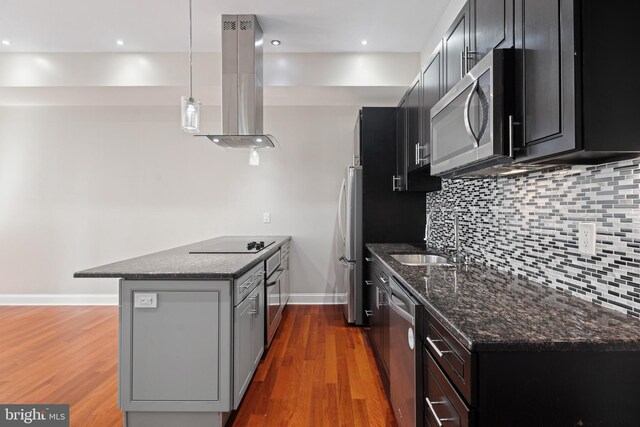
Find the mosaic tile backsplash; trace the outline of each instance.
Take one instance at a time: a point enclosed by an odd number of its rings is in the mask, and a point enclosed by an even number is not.
[[[636,159],[594,166],[579,166],[551,171],[537,172],[525,176],[491,178],[472,180],[443,180],[442,191],[426,194],[427,212],[432,212],[431,248],[440,249],[453,244],[453,208],[458,212],[460,248],[474,260],[523,276],[534,282],[561,290],[635,317],[640,317],[640,159]],[[578,249],[578,225],[583,222],[596,223],[596,256],[581,254]]]

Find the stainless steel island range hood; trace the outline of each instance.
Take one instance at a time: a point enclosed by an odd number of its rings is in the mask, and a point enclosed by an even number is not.
[[[256,15],[222,15],[222,135],[198,135],[205,136],[218,145],[227,148],[242,148],[249,149],[276,148],[277,142],[273,135],[263,134],[263,34]]]

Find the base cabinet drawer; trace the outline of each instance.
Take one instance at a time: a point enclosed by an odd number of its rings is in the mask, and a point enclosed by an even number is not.
[[[249,271],[239,278],[234,281],[234,305],[236,306],[242,302],[255,288],[260,282],[264,280],[264,269],[263,262],[260,262]]]
[[[431,427],[466,427],[471,426],[470,411],[462,399],[457,393],[454,388],[427,349],[424,349],[424,356],[424,401],[425,425]]]
[[[473,405],[475,401],[473,393],[472,380],[475,368],[474,357],[464,346],[447,331],[441,323],[426,311],[425,316],[423,340],[425,346],[435,360],[437,360],[441,367],[448,376],[456,388],[469,403]]]

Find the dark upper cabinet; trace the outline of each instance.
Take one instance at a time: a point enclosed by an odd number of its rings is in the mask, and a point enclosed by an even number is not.
[[[640,90],[640,82],[625,71],[638,69],[640,62],[637,55],[629,55],[620,41],[636,39],[636,15],[621,7],[606,2],[570,0],[516,0],[515,6],[516,88],[516,121],[520,123],[515,129],[517,137],[516,161],[546,164],[590,164],[635,157],[640,153],[640,141],[637,136],[637,114],[639,110],[637,100]]]
[[[442,74],[442,55],[441,48],[439,45],[427,62],[427,65],[422,73],[421,112],[420,116],[421,122],[421,146],[418,151],[419,157],[419,161],[421,165],[429,165],[430,161],[431,145],[430,146],[431,133],[430,110],[441,98],[444,94]]]
[[[422,166],[419,153],[421,145],[420,119],[421,95],[420,74],[414,81],[407,92],[406,99],[406,123],[407,135],[406,146],[407,168],[408,173]]]
[[[465,56],[467,52],[471,51],[471,39],[470,35],[471,25],[471,21],[470,17],[471,11],[470,3],[467,2],[462,9],[444,36],[442,42],[443,61],[444,65],[443,69],[445,93],[449,91],[467,72],[467,61]]]
[[[424,136],[422,126],[424,112],[423,99],[422,74],[419,74],[410,87],[398,106],[396,112],[396,129],[397,133],[396,142],[396,153],[397,163],[396,174],[393,178],[393,191],[410,191],[429,192],[441,190],[441,179],[430,175],[430,169],[424,159],[425,148],[423,140]]]
[[[640,146],[635,125],[638,108],[637,96],[640,92],[640,81],[628,73],[640,67],[639,55],[629,55],[621,41],[637,39],[635,15],[621,5],[589,0],[468,0],[442,39],[442,70],[444,93],[448,92],[481,58],[494,48],[515,48],[514,82],[507,93],[512,94],[515,105],[512,133],[514,139],[516,163],[553,164],[591,164],[639,156]]]
[[[494,48],[509,48],[514,46],[514,0],[470,0],[464,6],[444,36],[442,42],[443,72],[445,93],[451,89],[475,64]]]
[[[467,61],[466,66],[468,72],[475,64],[494,48],[511,48],[514,44],[514,0],[471,0],[471,6],[470,51],[467,56]]]
[[[401,100],[401,101],[396,110],[396,173],[393,177],[393,191],[402,191],[407,189],[406,149],[407,133],[407,116],[406,97]]]
[[[525,2],[519,0],[516,5],[515,45],[516,49],[516,118],[519,123],[517,131],[520,139],[516,160],[530,160],[573,149],[575,148],[575,75],[573,15],[571,2],[563,0],[538,0]]]

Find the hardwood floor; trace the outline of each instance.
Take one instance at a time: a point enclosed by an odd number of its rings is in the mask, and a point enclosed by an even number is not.
[[[383,391],[372,354],[361,329],[345,326],[339,306],[289,306],[285,311],[280,328],[270,350],[261,363],[236,415],[233,426],[339,426],[384,426],[395,425],[392,412]],[[116,307],[0,307],[0,403],[70,403],[71,426],[122,426],[122,415],[117,406],[117,331],[118,311]]]
[[[117,347],[118,307],[16,307],[0,306],[0,403],[9,404],[39,403],[44,404],[70,404],[70,418],[72,426],[122,426],[122,416],[117,406]]]
[[[270,349],[260,365],[237,413],[233,426],[388,426],[395,425],[395,419],[385,395],[370,347],[364,338],[364,330],[346,326],[340,306],[287,306],[278,333]]]

